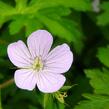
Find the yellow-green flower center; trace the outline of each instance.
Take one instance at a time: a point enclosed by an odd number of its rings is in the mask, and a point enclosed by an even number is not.
[[[37,71],[39,71],[43,69],[43,65],[42,61],[40,57],[36,57],[36,58],[33,64],[32,68]]]

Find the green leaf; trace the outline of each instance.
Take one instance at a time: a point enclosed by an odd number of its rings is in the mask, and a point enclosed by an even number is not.
[[[28,0],[15,0],[16,4],[16,8],[19,10],[21,10],[27,6],[27,4]]]
[[[45,1],[41,0],[37,0],[39,1],[33,0],[32,0],[32,4],[39,4],[40,7],[43,8],[51,7],[56,6],[63,6],[67,8],[72,8],[79,11],[84,11],[91,10],[91,4],[89,0],[80,0],[82,1],[76,0],[51,0],[53,1],[49,0],[43,0]]]
[[[93,88],[94,88],[94,92],[97,94],[104,94],[107,95],[105,94],[109,95],[109,81],[108,83],[109,79],[109,71],[107,70],[102,70],[102,71],[98,69],[90,69],[92,70],[88,69],[90,70],[85,70],[85,72],[86,76],[90,79],[90,83]]]
[[[28,18],[30,17],[26,15],[24,16],[18,16],[20,15],[17,16],[13,19],[16,19],[12,21],[9,25],[9,31],[11,35],[13,35],[17,33],[22,29],[24,28],[26,31],[26,36],[30,35],[31,32],[32,34],[32,32],[37,30],[38,29],[43,27],[44,26],[40,23],[41,22],[34,18]]]
[[[89,1],[87,0],[80,0],[82,1],[76,0],[60,0],[56,1],[58,0],[52,0],[58,4],[59,2],[60,5],[64,5],[66,7],[75,8],[73,9],[85,11],[87,10],[90,10],[91,9],[91,5]]]
[[[54,20],[49,18],[45,16],[39,15],[41,16],[37,16],[39,19],[40,17],[40,19],[47,27],[54,35],[57,35],[62,38],[67,40],[68,41],[72,41],[72,35],[70,31],[65,28],[67,27],[64,27],[64,26],[60,24],[60,20],[58,21],[59,20]],[[60,32],[60,30],[61,30],[61,31]]]
[[[31,18],[33,19],[27,19],[27,21],[25,25],[26,31],[26,37],[28,37],[32,32],[37,30],[43,28],[43,24],[37,19],[33,18],[35,19]],[[32,22],[31,23],[31,21],[32,21]]]
[[[44,94],[44,109],[64,109],[64,104],[63,104],[56,100],[58,99],[55,99],[54,94],[55,93],[51,94]]]
[[[76,23],[68,19],[64,19],[58,18],[52,19],[49,17],[44,16],[40,14],[39,13],[36,17],[47,27],[49,31],[53,33],[55,35],[59,37],[68,41],[69,42],[73,42],[75,49],[78,52],[82,49],[83,45],[83,39],[81,38],[84,38],[80,36],[82,36],[80,31],[79,28]]]
[[[26,37],[27,36],[32,32],[38,29],[41,29],[45,27],[50,31],[53,35],[63,39],[69,42],[73,42],[74,48],[78,54],[79,53],[80,53],[85,44],[83,44],[84,38],[81,29],[78,22],[76,20],[74,21],[73,19],[69,19],[67,16],[71,14],[71,9],[69,8],[73,8],[80,11],[84,11],[88,10],[90,6],[88,5],[90,4],[89,0],[82,0],[78,2],[77,0],[58,0],[60,1],[55,0],[49,1],[51,0],[44,0],[46,1],[40,0],[31,0],[29,3],[27,0],[21,1],[23,0],[16,0],[16,5],[15,7],[9,6],[6,4],[7,14],[2,14],[2,17],[0,17],[1,20],[0,25],[1,27],[6,21],[11,20],[11,21],[9,24],[9,31],[11,35],[13,35],[19,32],[21,32],[21,29],[24,29],[26,33]],[[11,9],[7,8],[9,7],[13,8]],[[12,13],[11,11],[12,9]]]
[[[52,7],[41,9],[40,8],[39,13],[45,16],[51,17],[51,18],[63,16],[67,16],[67,15],[71,14],[71,10],[68,8],[66,8],[62,6],[55,6],[57,7]],[[58,8],[58,12],[57,10]],[[37,15],[37,14],[36,13],[36,15]]]
[[[104,26],[108,24],[109,24],[109,7],[108,9],[109,5],[109,1],[105,1],[107,2],[103,2],[101,5],[101,8],[103,11],[97,18],[98,21],[96,22],[100,25],[103,25]]]
[[[17,16],[18,18],[17,18],[11,22],[9,25],[9,31],[11,35],[18,33],[24,27],[25,23],[26,16]],[[19,18],[19,19],[18,19]]]
[[[84,100],[80,102],[79,103],[74,109],[109,109],[109,97],[105,96],[98,95],[94,95],[86,94],[88,95],[83,95],[89,100]]]
[[[13,18],[14,16],[19,15],[27,15],[31,16],[35,17],[34,16],[37,12],[42,10],[44,12],[45,10],[45,14],[47,10],[44,8],[48,8],[49,11],[50,9],[50,14],[54,13],[55,16],[55,13],[59,13],[58,15],[60,14],[61,16],[64,12],[64,16],[65,14],[67,15],[69,14],[69,10],[71,10],[68,8],[74,8],[74,9],[82,11],[89,10],[91,6],[89,1],[88,0],[86,1],[87,0],[82,0],[78,2],[77,0],[66,0],[68,1],[64,0],[58,0],[60,1],[55,0],[49,1],[51,0],[44,0],[46,1],[40,0],[31,0],[29,4],[28,1],[29,0],[14,0],[16,1],[16,5],[15,8],[10,5],[7,4],[1,1],[0,2],[0,19],[5,19],[7,20],[2,20],[4,21],[0,20],[3,22],[0,22],[1,25],[8,20],[14,19]],[[57,12],[57,8],[58,6],[58,10]],[[16,19],[19,20],[19,18]]]
[[[100,48],[99,47],[97,56],[102,63],[108,67],[109,67],[109,59],[108,61],[109,57],[109,47],[105,48]]]
[[[90,6],[87,4],[90,4],[91,3],[87,0],[82,0],[78,2],[77,0],[58,0],[60,1],[55,0],[49,1],[51,0],[44,0],[46,1],[40,0],[32,0],[29,2],[26,0],[16,0],[16,5],[17,6],[13,7],[7,4],[2,3],[7,6],[3,9],[7,9],[7,13],[3,14],[3,11],[1,14],[0,20],[1,18],[0,26],[2,26],[6,21],[11,20],[11,22],[9,25],[9,31],[11,35],[13,35],[19,32],[22,32],[19,30],[24,29],[25,29],[26,33],[26,37],[27,36],[32,32],[38,29],[41,29],[45,27],[53,34],[58,37],[64,39],[69,42],[73,42],[74,47],[77,53],[81,52],[82,49],[84,44],[83,43],[83,36],[80,28],[78,23],[77,22],[67,18],[66,16],[70,15],[71,13],[71,9],[69,8],[73,8],[77,10],[83,11],[88,10]],[[2,5],[1,7],[3,8]],[[11,8],[13,9],[10,9]]]
[[[62,91],[66,91],[72,88],[74,85],[70,86],[64,86],[59,90]]]
[[[10,20],[15,13],[16,15],[16,11],[15,8],[10,5],[5,3],[1,1],[0,2],[0,28],[3,24],[4,23]]]
[[[1,1],[0,2],[0,17],[3,16],[9,16],[13,14],[14,12],[15,14],[15,10],[13,6],[12,8],[12,6]]]

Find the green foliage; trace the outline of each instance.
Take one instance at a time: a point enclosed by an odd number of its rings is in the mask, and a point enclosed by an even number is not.
[[[44,109],[49,109],[53,108],[53,96],[50,94],[45,94],[44,97]],[[49,104],[49,105],[48,106],[48,104]]]
[[[85,96],[88,100],[81,101],[79,104],[79,105],[76,106],[75,109],[109,109],[109,97],[98,95],[92,95],[86,94],[88,95],[84,95],[84,98]]]
[[[83,95],[87,100],[80,101],[80,103],[74,108],[77,109],[87,109],[88,106],[88,109],[108,109],[109,107],[109,81],[108,83],[109,79],[109,70],[105,68],[100,69],[102,70],[98,69],[91,69],[85,70],[85,73],[86,75],[89,79],[89,81],[94,90],[94,95],[89,94],[85,94]],[[108,67],[109,67],[108,59],[109,55],[109,50],[108,46],[107,48],[102,48],[104,47],[98,49],[98,51],[97,56],[100,61],[105,65]]]
[[[64,16],[66,16],[70,14],[71,12],[70,8],[74,8],[75,10],[82,11],[86,11],[91,9],[91,7],[90,2],[83,0],[78,2],[77,0],[58,0],[60,1],[55,0],[49,1],[51,0],[44,0],[46,1],[38,0],[31,0],[29,4],[27,1],[28,0],[21,1],[23,0],[16,0],[16,6],[14,7],[5,3],[1,1],[0,4],[1,11],[0,12],[1,13],[0,16],[1,21],[0,24],[1,25],[7,21],[11,20],[10,24],[9,25],[9,31],[11,35],[13,35],[19,32],[24,28],[26,31],[26,36],[27,36],[32,32],[38,29],[40,29],[46,26],[53,34],[70,42],[73,41],[74,46],[78,53],[79,52],[81,48],[82,50],[83,45],[82,34],[79,32],[82,30],[80,30],[77,22],[75,22],[71,21],[73,20],[61,18]],[[81,45],[82,45],[82,46],[78,46]],[[58,12],[57,10],[58,8]],[[5,12],[7,13],[4,13]]]
[[[73,87],[74,86],[64,86],[59,90],[62,91],[67,91]]]
[[[99,48],[97,56],[102,63],[108,67],[109,67],[109,59],[108,61],[109,53],[109,47],[105,48]]]
[[[109,7],[108,9],[109,5],[109,1],[106,1],[102,3],[100,7],[102,8],[100,9],[104,11],[98,16],[98,22],[96,22],[100,25],[104,26],[108,24],[109,24]]]
[[[108,109],[109,107],[109,82],[108,84],[109,76],[109,70],[105,69],[102,70],[102,71],[98,69],[93,69],[89,70],[85,70],[86,76],[91,79],[89,80],[91,85],[94,89],[94,93],[96,94],[93,95],[89,94],[85,94],[83,95],[87,100],[80,101],[79,104],[74,108],[77,109],[87,109],[88,106],[88,109]]]
[[[44,109],[64,109],[64,105],[56,100],[54,96],[52,95],[54,94],[45,94],[44,97]]]
[[[109,86],[108,82],[109,78],[109,71],[106,70],[102,71],[98,69],[93,69],[89,70],[85,70],[86,75],[89,79],[90,77],[90,83],[94,89],[94,92],[97,94],[105,94],[109,95]]]

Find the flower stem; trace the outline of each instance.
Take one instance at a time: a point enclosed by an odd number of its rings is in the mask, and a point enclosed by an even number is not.
[[[1,93],[1,89],[2,89],[10,85],[14,82],[14,79],[13,78],[1,84],[0,85],[0,109],[3,109],[2,106]]]
[[[45,109],[46,109],[46,105],[48,104],[46,104],[48,100],[49,94],[44,94],[44,106],[43,104],[44,108]]]
[[[1,84],[0,85],[0,89],[2,89],[10,85],[14,82],[14,81],[13,77],[12,79],[8,80],[5,82]]]
[[[1,89],[0,91],[0,109],[3,109],[2,106],[1,94]]]

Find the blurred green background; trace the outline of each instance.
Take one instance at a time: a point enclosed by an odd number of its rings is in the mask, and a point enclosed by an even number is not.
[[[109,0],[50,0],[0,0],[0,109],[109,109]],[[12,79],[14,75],[16,69],[9,60],[7,56],[7,45],[18,40],[22,40],[25,42],[30,33],[39,29],[45,29],[52,33],[54,39],[54,43],[53,47],[59,44],[65,43],[69,44],[74,55],[74,61],[71,68],[65,75],[67,79],[65,86],[74,86],[66,89],[67,97],[64,98],[64,103],[59,100],[54,94],[44,94],[40,92],[37,88],[33,91],[29,91],[18,89],[14,83]]]

